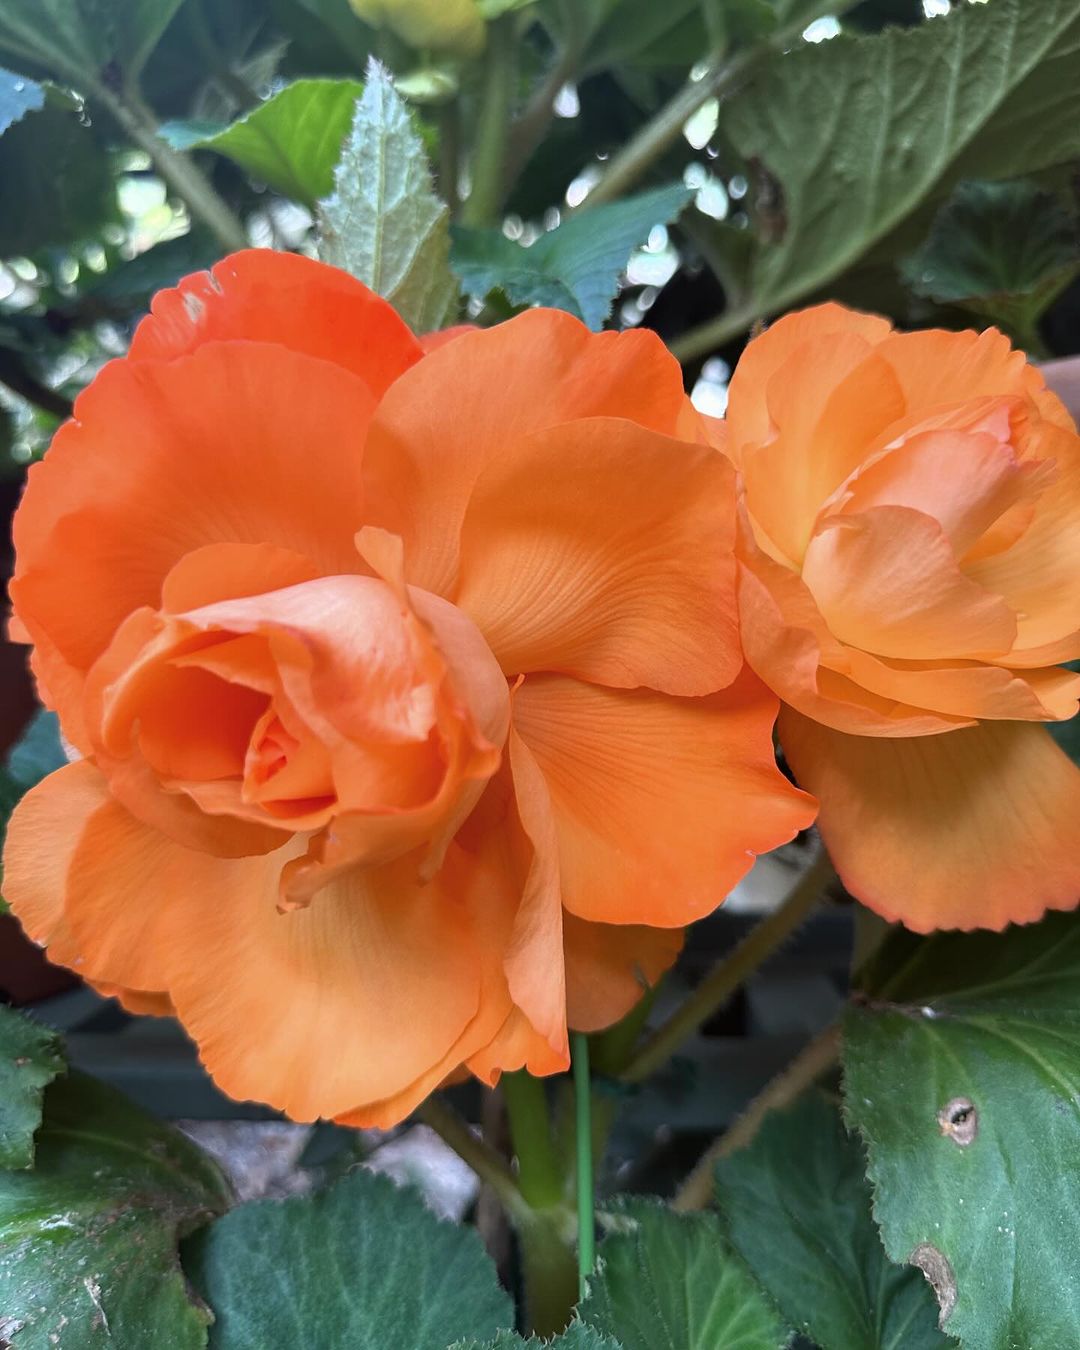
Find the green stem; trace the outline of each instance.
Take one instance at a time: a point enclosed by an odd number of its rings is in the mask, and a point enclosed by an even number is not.
[[[460,207],[460,105],[455,98],[440,106],[439,124],[438,192],[447,206],[452,217],[456,217]]]
[[[578,1287],[579,1299],[584,1300],[588,1290],[588,1281],[595,1266],[595,1212],[591,1094],[588,1037],[580,1032],[571,1035],[572,1059],[575,1093],[576,1147],[576,1185],[578,1228]]]
[[[660,1066],[706,1021],[719,1010],[745,981],[805,919],[818,902],[834,873],[827,855],[823,849],[779,907],[758,923],[724,960],[718,964],[693,993],[644,1043],[619,1075],[625,1082],[641,1082]]]
[[[523,1071],[503,1075],[500,1086],[506,1105],[512,1143],[518,1164],[518,1184],[522,1195],[531,1207],[540,1209],[560,1205],[565,1197],[565,1178],[551,1128],[547,1097],[543,1082]]]
[[[576,1260],[565,1235],[561,1215],[542,1211],[534,1214],[532,1220],[517,1227],[525,1291],[525,1319],[528,1331],[542,1338],[554,1336],[564,1330],[570,1320],[578,1292],[578,1278]]]
[[[747,1109],[705,1153],[671,1201],[672,1208],[680,1212],[688,1212],[707,1208],[713,1196],[713,1173],[717,1162],[750,1144],[768,1113],[791,1102],[837,1061],[840,1049],[840,1027],[834,1023],[808,1044],[800,1054],[752,1101]]]
[[[225,248],[231,251],[248,247],[248,239],[242,224],[189,155],[175,150],[157,134],[155,117],[151,111],[133,94],[120,96],[103,86],[96,93],[135,144],[146,151],[166,183],[187,206],[193,217],[200,218],[215,235]]]
[[[717,317],[689,330],[669,343],[670,350],[682,364],[708,354],[750,329],[759,315],[753,308],[744,305],[727,309]]]
[[[561,89],[573,80],[579,63],[579,54],[575,46],[568,46],[560,55],[546,78],[510,130],[504,164],[505,183],[512,186],[541,143],[553,119],[555,102]]]
[[[509,12],[489,24],[477,134],[471,170],[471,189],[462,211],[462,221],[470,227],[483,227],[496,224],[504,193],[504,170],[516,79],[517,29],[516,16]]]
[[[506,1161],[472,1132],[467,1123],[450,1107],[437,1097],[430,1097],[415,1112],[416,1117],[431,1128],[454,1152],[463,1159],[499,1199],[509,1216],[516,1222],[526,1222],[530,1217],[530,1210]]]

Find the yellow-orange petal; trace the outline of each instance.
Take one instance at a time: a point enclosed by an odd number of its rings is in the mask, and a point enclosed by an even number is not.
[[[625,1016],[672,965],[682,948],[684,934],[682,929],[590,923],[568,912],[564,916],[564,932],[568,1023],[573,1030],[591,1032],[603,1030]]]
[[[734,591],[734,473],[728,461],[709,447],[678,442],[622,420],[596,417],[558,426],[506,447],[478,478],[461,523],[459,581],[453,599],[475,620],[507,674],[554,670],[615,687],[645,686],[670,693],[702,696],[732,683],[742,663]]]
[[[303,554],[324,574],[361,571],[353,540],[361,512],[360,458],[373,400],[365,385],[342,368],[278,347],[254,343],[210,343],[176,362],[115,361],[77,399],[75,418],[61,427],[44,461],[33,467],[13,526],[18,566],[10,589],[17,613],[32,637],[64,662],[73,677],[85,672],[109,644],[122,621],[140,606],[159,606],[164,579],[182,558],[205,545],[220,543],[269,544]],[[50,668],[42,672],[54,698],[61,686]]]
[[[785,708],[780,715],[780,739],[797,779],[820,798],[819,828],[839,873],[851,893],[887,919],[924,933],[939,928],[1002,928],[1010,922],[1033,922],[1049,909],[1069,910],[1080,902],[1080,773],[1043,728],[1026,723],[997,722],[938,736],[885,740],[840,734]]]
[[[342,366],[362,379],[376,398],[423,354],[419,343],[391,305],[351,275],[335,267],[299,255],[263,249],[249,249],[225,257],[210,270],[186,276],[175,287],[158,292],[151,303],[151,313],[138,325],[128,354],[132,360],[171,360],[190,353],[206,342],[235,340],[271,343]]]
[[[877,506],[853,516],[831,516],[820,524],[806,552],[802,576],[832,634],[845,644],[887,657],[929,659],[1001,656],[1011,650],[1017,629],[1016,617],[1003,600],[967,577],[961,570],[940,524],[920,511],[901,506]]]
[[[540,766],[551,794],[558,834],[564,907],[579,917],[596,922],[680,927],[716,909],[759,854],[789,840],[815,816],[812,799],[794,790],[775,767],[771,736],[777,701],[751,673],[745,671],[727,691],[701,699],[675,699],[644,690],[613,690],[558,676],[529,677],[514,698],[513,723]]]
[[[643,331],[593,334],[569,314],[550,310],[532,310],[494,328],[465,334],[439,347],[394,384],[381,402],[365,450],[366,521],[403,537],[407,581],[437,594],[450,595],[456,579],[458,538],[463,514],[478,477],[485,467],[530,433],[585,417],[621,417],[667,435],[676,434],[687,405],[679,366],[654,334]]]
[[[311,560],[292,550],[271,544],[227,542],[207,545],[185,554],[166,576],[162,584],[161,609],[178,614],[218,602],[242,598],[281,589],[317,578],[322,573]]]

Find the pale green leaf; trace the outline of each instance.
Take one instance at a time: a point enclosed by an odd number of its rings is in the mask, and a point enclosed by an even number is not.
[[[184,1251],[185,1270],[216,1316],[210,1339],[211,1350],[266,1350],[273,1346],[346,1347],[350,1350],[437,1350],[464,1338],[486,1340],[513,1323],[513,1309],[475,1230],[438,1220],[414,1191],[400,1189],[384,1177],[356,1169],[327,1190],[313,1195],[244,1205],[193,1238]]]
[[[335,192],[320,204],[321,257],[353,274],[393,304],[405,320],[419,333],[439,328],[455,319],[459,301],[457,283],[450,269],[448,211],[433,193],[430,171],[422,143],[408,109],[394,89],[386,70],[373,61],[334,175]]]
[[[962,178],[1007,178],[1064,163],[1080,152],[1080,0],[993,0],[985,4],[955,4],[949,16],[911,28],[808,45],[769,63],[725,105],[723,129],[752,167],[752,196],[761,204],[762,242],[751,271],[748,313],[773,313],[822,288],[930,200],[942,197]]]
[[[0,135],[30,111],[39,109],[44,105],[45,93],[39,84],[22,76],[0,68]]]
[[[207,1310],[193,1300],[178,1263],[177,1240],[229,1204],[229,1192],[215,1166],[186,1138],[139,1110],[112,1089],[78,1074],[56,1081],[47,1091],[33,1170],[0,1172],[0,1321],[15,1350],[117,1350],[121,1347],[151,1347],[155,1350],[201,1350],[206,1344]]]
[[[820,1094],[809,1094],[789,1110],[771,1114],[750,1146],[721,1161],[716,1172],[718,1206],[731,1241],[791,1323],[824,1350],[946,1350],[955,1343],[937,1329],[937,1305],[919,1271],[889,1262],[871,1215],[871,1189],[865,1178],[865,1156],[858,1139],[846,1134],[836,1109]]]
[[[60,1038],[54,1033],[0,1004],[0,1169],[30,1168],[34,1157],[34,1135],[41,1123],[43,1089],[66,1069]]]
[[[675,218],[693,194],[680,184],[645,192],[571,218],[553,230],[544,233],[526,248],[496,230],[454,229],[451,260],[467,294],[481,299],[494,289],[501,290],[513,305],[546,305],[564,309],[598,330],[607,318],[633,249],[646,241],[652,228]]]
[[[844,1022],[846,1114],[867,1142],[876,1218],[891,1258],[920,1265],[936,1282],[945,1330],[960,1337],[965,1350],[1004,1350],[1008,1347],[1062,1347],[1073,1344],[1080,1319],[1080,1282],[1076,1277],[1076,1253],[1080,1248],[1080,941],[1080,916],[1055,913],[1038,924],[992,933],[938,933],[924,939],[897,929],[859,977],[857,1000]]]
[[[211,149],[233,160],[250,174],[285,195],[311,206],[334,190],[334,171],[363,86],[352,80],[307,79],[295,81],[225,129],[207,137],[189,142],[189,148]]]

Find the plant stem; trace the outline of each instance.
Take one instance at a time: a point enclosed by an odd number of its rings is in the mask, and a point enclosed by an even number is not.
[[[103,86],[96,90],[96,95],[106,106],[134,142],[147,152],[167,185],[184,201],[192,215],[202,220],[227,250],[232,251],[248,247],[248,239],[243,225],[189,155],[175,150],[157,134],[155,117],[151,111],[132,93],[121,96]]]
[[[779,907],[758,923],[722,962],[717,965],[690,996],[643,1044],[622,1071],[620,1077],[626,1082],[640,1082],[666,1061],[674,1051],[720,1008],[745,981],[804,920],[818,902],[834,873],[827,855],[823,849]]]
[[[811,1041],[783,1072],[771,1081],[747,1109],[705,1153],[678,1191],[671,1204],[676,1211],[687,1212],[706,1208],[711,1201],[713,1192],[713,1172],[717,1161],[739,1150],[751,1142],[768,1113],[791,1102],[837,1060],[840,1048],[840,1029],[838,1024],[833,1024]]]
[[[516,78],[517,32],[516,15],[508,12],[489,24],[487,47],[475,148],[471,168],[471,189],[462,211],[462,221],[471,228],[495,225],[503,199],[504,169]]]
[[[518,1226],[517,1231],[520,1248],[525,1290],[525,1319],[530,1332],[544,1338],[554,1336],[565,1329],[570,1319],[578,1293],[577,1262],[563,1232],[562,1214],[550,1211],[537,1211],[530,1221]]]
[[[575,1096],[576,1184],[578,1227],[578,1287],[579,1299],[584,1299],[587,1293],[588,1281],[595,1266],[595,1213],[591,1093],[588,1037],[581,1033],[572,1033],[571,1040]]]
[[[749,329],[760,315],[750,306],[737,306],[726,310],[717,317],[689,330],[669,343],[669,348],[681,363],[686,363],[711,352]]]
[[[451,217],[456,217],[460,207],[460,106],[456,98],[441,105],[439,112],[439,150],[437,186],[439,194],[448,207]]]
[[[560,90],[574,79],[580,56],[575,48],[568,45],[557,59],[551,70],[510,130],[504,165],[504,180],[507,185],[512,186],[541,143],[554,115],[554,105]]]
[[[416,1117],[430,1128],[456,1153],[463,1159],[500,1200],[510,1217],[516,1222],[527,1221],[530,1216],[529,1207],[516,1182],[511,1169],[506,1161],[472,1132],[467,1123],[449,1106],[437,1097],[430,1097],[415,1112]]]
[[[565,1178],[551,1128],[546,1092],[543,1082],[523,1071],[503,1075],[500,1085],[506,1105],[512,1143],[518,1164],[518,1183],[522,1196],[534,1209],[561,1205],[565,1196]]]

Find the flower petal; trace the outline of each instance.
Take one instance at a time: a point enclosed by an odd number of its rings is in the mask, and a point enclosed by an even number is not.
[[[339,365],[361,378],[376,398],[423,354],[419,343],[390,304],[343,270],[296,254],[254,248],[232,254],[207,271],[186,276],[176,287],[156,293],[149,314],[137,327],[128,355],[134,360],[172,360],[212,341],[237,340],[271,343]]]
[[[710,448],[675,441],[624,421],[598,418],[561,425],[510,446],[478,477],[461,529],[459,585],[454,599],[477,623],[506,673],[557,671],[616,687],[646,686],[670,693],[701,696],[732,683],[741,665],[734,591],[734,474],[729,462]]]
[[[517,441],[535,431],[584,417],[621,417],[667,435],[677,434],[690,406],[684,392],[680,368],[655,335],[644,331],[594,334],[568,314],[538,308],[488,330],[466,333],[434,350],[387,391],[372,427],[365,455],[366,521],[402,536],[408,582],[430,591],[449,596],[456,578],[458,535],[468,501],[481,471]]]
[[[590,923],[566,912],[563,923],[564,929],[568,1024],[576,1031],[595,1032],[612,1025],[626,1015],[673,964],[683,946],[683,930],[675,928],[658,928],[631,924],[619,925]]]
[[[1009,922],[1033,922],[1049,909],[1072,910],[1080,901],[1080,773],[1041,726],[997,721],[943,735],[889,740],[844,735],[784,708],[779,722],[782,745],[799,782],[820,797],[819,828],[842,879],[852,894],[886,918],[923,933],[939,928],[1002,928]]]
[[[791,788],[774,764],[771,733],[777,702],[748,671],[725,692],[702,699],[675,699],[644,690],[613,690],[554,675],[528,678],[514,699],[513,723],[540,766],[551,794],[558,834],[564,907],[579,917],[598,922],[678,928],[714,910],[751,866],[755,856],[791,839],[815,815],[812,800]]]

